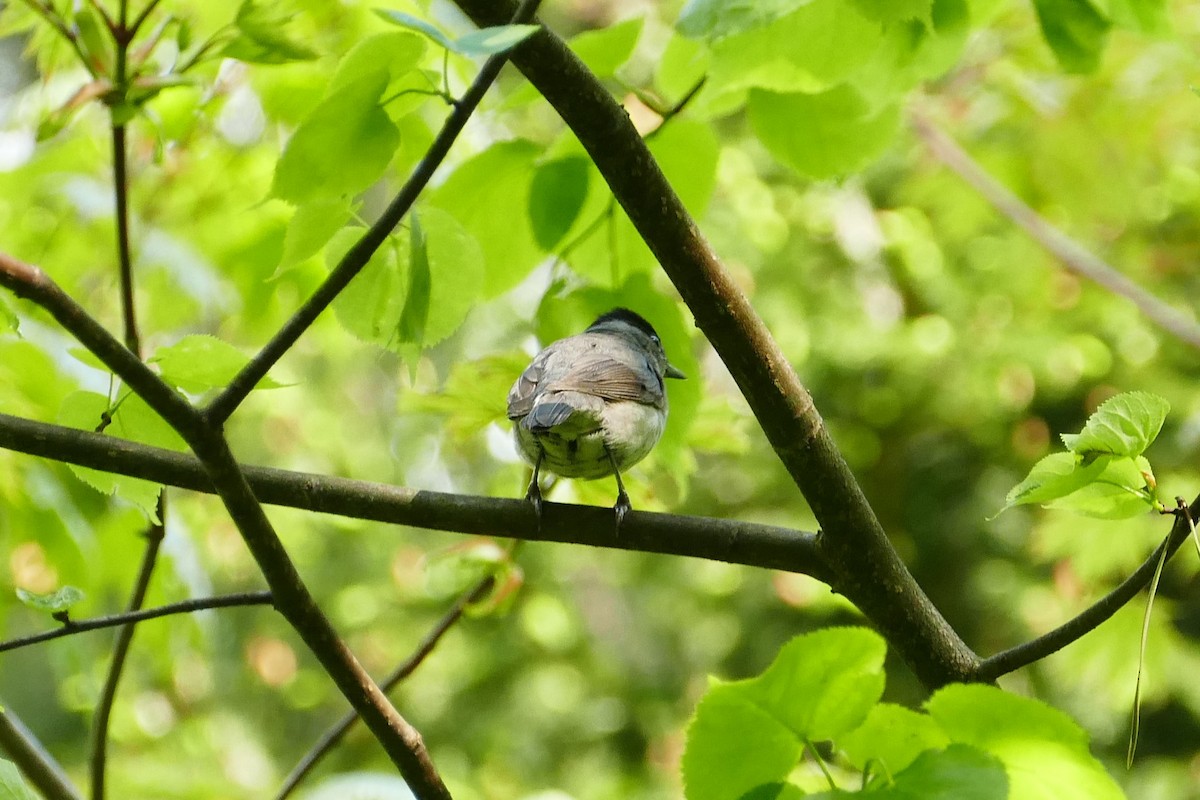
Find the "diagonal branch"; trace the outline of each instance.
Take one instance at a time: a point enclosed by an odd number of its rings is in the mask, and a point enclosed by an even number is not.
[[[0,703],[0,747],[18,767],[27,780],[48,800],[81,800],[81,796],[72,784],[64,769],[44,747],[18,717]]]
[[[416,670],[430,654],[444,636],[461,618],[468,606],[484,597],[494,584],[494,577],[487,576],[459,598],[427,634],[410,656],[381,682],[381,688],[388,693]],[[343,738],[358,719],[358,715],[353,711],[349,711],[325,732],[288,775],[274,800],[286,800],[300,783]]]
[[[338,635],[303,582],[218,428],[209,426],[202,415],[58,287],[42,270],[0,253],[0,285],[43,307],[68,331],[130,387],[185,439],[200,461],[204,471],[249,548],[276,600],[276,607],[322,664],[323,668],[357,711],[420,800],[448,800],[450,795],[430,759],[419,732],[398,713]]]
[[[405,184],[380,216],[342,258],[323,283],[217,397],[205,409],[206,418],[215,425],[223,424],[276,362],[283,356],[361,270],[408,212],[450,150],[452,145],[509,58],[502,52],[489,58],[464,96],[458,100],[439,133]],[[533,18],[540,0],[523,0],[522,4],[499,23],[523,24]]]
[[[546,502],[541,527],[537,526],[526,501],[439,493],[323,475],[244,465],[242,470],[255,496],[265,503],[379,522],[469,534],[566,543],[686,556],[802,573],[831,584],[835,577],[816,546],[817,535],[785,528],[737,521],[633,511],[622,525],[619,539],[613,530],[611,509]],[[214,492],[213,484],[203,465],[193,456],[94,433],[0,414],[0,448],[208,493]]]
[[[982,661],[975,676],[977,680],[989,682],[1057,652],[1093,630],[1110,618],[1149,584],[1166,547],[1167,558],[1173,556],[1190,535],[1191,529],[1184,518],[1178,516],[1167,538],[1144,562],[1119,585],[1087,609],[1058,627],[1032,640],[992,656]],[[1200,496],[1188,507],[1195,510],[1200,503]]]
[[[835,574],[835,585],[870,619],[926,685],[933,687],[970,677],[979,660],[928,599],[893,548],[856,481],[833,442],[806,389],[766,327],[719,260],[659,168],[622,107],[559,38],[543,29],[516,47],[509,58],[552,105],[581,142],[643,240],[647,243],[738,385],[775,450],[812,509],[823,530],[819,545]],[[503,23],[512,12],[512,0],[455,0],[456,4],[480,27]]]
[[[70,620],[57,629],[0,642],[0,653],[51,640],[99,629],[121,626],[130,626],[138,622],[176,614],[190,613],[201,610],[240,606],[272,604],[271,592],[252,592],[181,601],[153,608],[125,612],[82,620]]]
[[[914,112],[911,117],[911,126],[934,156],[971,186],[999,212],[1025,231],[1028,235],[1060,261],[1065,269],[1131,301],[1151,322],[1192,347],[1200,348],[1200,327],[1194,319],[1151,294],[1053,225],[987,173],[961,146],[924,116]]]

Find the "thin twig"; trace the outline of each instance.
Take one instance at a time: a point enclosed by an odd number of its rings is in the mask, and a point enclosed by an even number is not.
[[[127,29],[129,36],[131,40],[141,28],[160,2],[160,0],[149,0],[146,5],[133,22]]]
[[[817,534],[787,528],[732,520],[636,511],[629,513],[618,538],[613,531],[611,508],[545,502],[541,528],[532,527],[531,510],[526,501],[424,491],[332,476],[245,465],[241,468],[255,496],[264,503],[412,527],[498,537],[581,544],[600,547],[694,557],[807,574],[831,585],[837,581],[817,546]],[[28,420],[0,413],[0,448],[212,494],[212,479],[195,456],[72,428]]]
[[[0,653],[56,639],[94,630],[130,625],[148,620],[171,615],[190,613],[202,610],[239,606],[268,605],[273,603],[270,591],[260,591],[186,600],[155,607],[80,620],[72,620],[57,629],[0,642]]]
[[[45,3],[40,0],[24,0],[27,6],[40,16],[70,45],[81,63],[93,78],[99,77],[94,66],[84,52],[80,43],[79,38],[49,3]]]
[[[64,769],[35,736],[11,710],[0,703],[0,747],[17,766],[28,781],[48,800],[81,800],[81,796],[72,784]]]
[[[407,213],[448,153],[452,145],[508,59],[507,52],[489,57],[466,93],[454,106],[439,133],[404,185],[378,219],[346,253],[324,282],[263,348],[234,378],[204,411],[207,420],[214,425],[223,424],[275,363],[282,357],[360,271]],[[510,19],[511,24],[525,23],[533,18],[541,0],[524,0]]]
[[[923,115],[914,112],[911,116],[912,127],[934,156],[960,176],[998,211],[1022,229],[1061,262],[1067,270],[1087,279],[1132,302],[1148,320],[1187,344],[1200,349],[1200,324],[1186,314],[1151,294],[1053,225],[987,173],[967,152]]]
[[[1128,603],[1151,582],[1158,563],[1164,558],[1171,558],[1189,537],[1191,528],[1187,521],[1180,515],[1163,542],[1129,577],[1090,607],[1055,629],[1034,639],[984,659],[972,679],[988,682],[1042,659],[1062,649],[1096,628]],[[1200,496],[1192,504],[1192,509],[1200,505]]]
[[[435,648],[441,639],[459,620],[468,606],[482,598],[492,587],[495,578],[488,575],[475,586],[463,594],[427,634],[410,656],[379,684],[384,692],[389,692],[418,668]],[[359,718],[358,714],[351,710],[325,732],[290,772],[274,800],[285,800],[326,755],[336,746]]]

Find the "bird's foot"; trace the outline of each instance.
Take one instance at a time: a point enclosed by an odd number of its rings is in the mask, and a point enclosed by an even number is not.
[[[543,507],[542,494],[539,485],[535,478],[530,485],[526,493],[525,499],[529,502],[534,512],[536,521],[536,531],[541,532],[542,512],[542,505]]]
[[[630,499],[627,493],[622,489],[618,493],[617,500],[614,509],[616,521],[616,535],[619,536],[622,524],[626,516],[632,509]]]

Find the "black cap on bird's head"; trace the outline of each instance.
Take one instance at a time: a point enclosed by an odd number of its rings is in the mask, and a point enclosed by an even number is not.
[[[602,330],[612,327],[608,323],[624,323],[642,332],[655,343],[656,348],[661,352],[661,341],[653,326],[643,317],[630,309],[622,307],[617,307],[601,315],[588,327],[587,331]],[[686,377],[682,372],[668,362],[665,362],[665,377],[681,379]]]
[[[653,327],[645,318],[628,308],[618,307],[602,314],[589,326],[588,330],[603,326],[605,322],[617,321],[626,323],[642,331],[648,336],[657,337],[657,333]]]

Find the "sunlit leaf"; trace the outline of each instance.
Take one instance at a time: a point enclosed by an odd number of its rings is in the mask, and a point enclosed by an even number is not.
[[[1044,37],[1062,68],[1069,72],[1090,72],[1098,67],[1111,24],[1107,15],[1094,0],[1033,0]]]
[[[237,14],[235,22],[239,35],[223,47],[223,55],[251,63],[274,64],[315,59],[320,55],[307,44],[286,32],[289,23],[296,13],[290,3],[255,0],[243,0]]]
[[[1170,407],[1165,399],[1145,392],[1128,392],[1109,398],[1090,416],[1080,434],[1064,434],[1061,439],[1070,451],[1088,458],[1103,455],[1134,457],[1141,455],[1155,439],[1160,431]]]
[[[82,601],[85,597],[85,593],[77,587],[69,585],[64,585],[50,593],[35,593],[19,587],[15,590],[19,600],[25,605],[36,610],[51,613],[57,613],[65,611]]]
[[[32,791],[14,763],[4,759],[0,759],[0,800],[39,800],[39,796]]]
[[[214,337],[203,335],[188,335],[172,345],[159,348],[150,361],[158,364],[164,380],[185,391],[196,393],[226,386],[248,362],[249,357],[230,344]],[[258,383],[256,388],[279,388],[282,384],[267,376]]]

